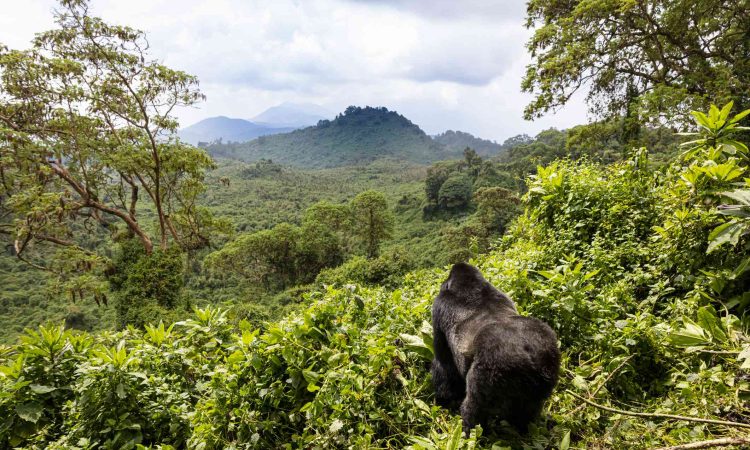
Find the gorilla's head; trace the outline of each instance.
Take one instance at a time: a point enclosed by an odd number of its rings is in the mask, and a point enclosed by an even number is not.
[[[451,270],[448,278],[441,286],[440,294],[447,293],[460,299],[464,302],[486,301],[490,300],[497,301],[504,307],[508,309],[510,313],[517,314],[517,310],[514,302],[505,294],[496,288],[484,278],[481,272],[475,267],[466,263],[458,263],[453,266]]]
[[[469,264],[461,262],[454,265],[451,270],[448,278],[441,287],[441,290],[456,292],[466,293],[471,291],[480,290],[484,287],[487,282],[480,271],[475,267]]]

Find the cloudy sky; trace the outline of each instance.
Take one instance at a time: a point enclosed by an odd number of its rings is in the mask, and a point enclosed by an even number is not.
[[[525,2],[512,0],[205,0],[90,0],[93,13],[110,21],[146,30],[155,59],[198,76],[208,100],[197,107],[177,112],[184,127],[206,117],[222,115],[247,119],[283,101],[316,103],[335,113],[350,105],[384,106],[395,109],[433,135],[450,128],[467,131],[484,138],[501,141],[519,133],[533,134],[551,126],[564,128],[586,121],[586,109],[580,96],[558,113],[530,123],[522,119],[522,109],[531,97],[520,92],[520,80],[529,59],[523,46],[531,33],[523,27]],[[14,48],[26,48],[34,33],[54,26],[52,12],[57,3],[53,0],[1,0],[4,4],[0,24],[0,42]]]

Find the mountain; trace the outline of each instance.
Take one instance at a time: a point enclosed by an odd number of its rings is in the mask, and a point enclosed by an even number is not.
[[[475,137],[469,133],[458,131],[449,130],[433,137],[435,141],[443,145],[450,150],[460,152],[469,147],[475,150],[479,155],[486,156],[493,156],[500,153],[504,150],[504,146],[495,142]]]
[[[268,109],[251,119],[255,123],[277,127],[283,127],[300,128],[315,125],[321,120],[329,119],[334,115],[324,108],[318,105],[307,103],[296,103],[286,102]]]
[[[461,153],[449,150],[429,137],[424,131],[403,116],[386,108],[360,107],[351,106],[333,120],[322,120],[315,126],[297,130],[287,133],[261,137],[250,142],[218,144],[208,146],[208,151],[214,156],[250,161],[269,159],[279,163],[311,168],[333,167],[363,164],[386,157],[419,163],[428,163],[438,160],[460,157]]]
[[[204,119],[197,123],[183,129],[178,132],[178,136],[183,140],[196,146],[200,142],[213,142],[220,139],[227,142],[241,142],[248,141],[261,136],[291,131],[295,127],[280,127],[254,123],[246,120],[220,116]]]

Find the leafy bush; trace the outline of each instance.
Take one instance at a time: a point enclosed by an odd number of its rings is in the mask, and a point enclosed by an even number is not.
[[[363,257],[355,257],[338,267],[324,270],[317,276],[316,283],[343,285],[349,283],[368,285],[396,286],[404,275],[415,267],[414,259],[410,252],[404,248],[392,248],[376,258],[369,260]]]
[[[120,253],[115,259],[112,274],[109,278],[111,287],[117,296],[116,310],[118,323],[121,328],[127,325],[141,326],[159,320],[170,322],[177,320],[185,314],[186,303],[182,295],[184,269],[182,255],[176,247],[166,250],[157,249],[149,256],[133,238],[120,243]]]

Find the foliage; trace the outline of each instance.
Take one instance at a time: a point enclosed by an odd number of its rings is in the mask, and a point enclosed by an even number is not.
[[[537,95],[525,110],[525,117],[532,118],[557,109],[568,102],[572,95],[584,86],[590,87],[588,98],[592,110],[605,115],[617,114],[635,116],[636,120],[657,122],[665,116],[673,122],[680,119],[687,122],[683,114],[691,108],[703,109],[708,107],[709,100],[723,102],[736,98],[744,109],[750,106],[750,60],[747,53],[747,31],[750,26],[750,6],[745,2],[675,0],[633,1],[590,1],[561,3],[553,0],[533,0],[528,4],[527,27],[536,27],[527,47],[533,58],[522,84],[523,90]]]
[[[141,327],[146,324],[161,320],[172,322],[186,313],[186,303],[182,295],[183,281],[183,257],[176,248],[164,250],[158,249],[148,255],[136,239],[132,238],[120,243],[120,250],[114,261],[114,268],[109,279],[111,288],[116,296],[117,323],[120,328],[130,325]]]
[[[382,193],[370,190],[359,194],[347,205],[338,205],[323,201],[313,205],[305,212],[301,228],[284,222],[271,229],[243,234],[206,258],[207,265],[214,270],[238,274],[248,281],[262,286],[266,292],[276,292],[291,286],[310,282],[322,269],[339,265],[351,252],[355,243],[360,242],[368,257],[376,257],[382,240],[390,237],[393,225],[393,215],[388,208],[386,198]]]
[[[378,256],[380,246],[382,241],[388,239],[392,236],[394,219],[392,212],[388,208],[387,199],[381,192],[370,190],[358,194],[351,202],[350,207],[353,217],[354,227],[354,231],[364,246],[366,256],[370,258]]]
[[[467,174],[461,173],[455,173],[446,179],[444,183],[442,184],[438,193],[438,204],[445,209],[450,209],[463,208],[467,207],[472,193],[472,183],[471,179]]]
[[[283,223],[271,229],[242,235],[219,250],[206,257],[206,264],[214,270],[234,272],[240,274],[249,281],[261,285],[268,291],[277,290],[308,281],[322,268],[341,261],[340,248],[334,235],[322,225],[318,227],[307,225],[303,228]]]
[[[474,195],[474,202],[477,206],[477,211],[459,225],[453,226],[446,226],[442,231],[442,243],[448,256],[448,262],[454,263],[466,261],[479,254],[487,253],[495,243],[506,231],[508,226],[521,212],[519,199],[510,191],[501,187],[486,187],[478,190]]]
[[[204,97],[198,91],[196,78],[151,60],[145,35],[140,31],[107,23],[89,14],[86,0],[63,0],[55,18],[59,28],[36,35],[29,50],[10,50],[0,46],[0,198],[0,231],[12,245],[13,256],[48,274],[36,276],[77,301],[89,295],[98,304],[107,304],[108,286],[105,275],[113,265],[104,249],[112,245],[108,237],[134,236],[145,254],[160,258],[173,247],[191,251],[208,246],[212,238],[230,231],[227,222],[216,218],[197,203],[204,190],[204,172],[214,166],[206,152],[181,142],[174,136],[179,124],[171,114],[176,107],[193,105]],[[125,288],[120,307],[120,322],[136,320],[123,315],[145,306],[147,296],[156,295],[148,300],[160,309],[174,307],[174,302],[161,295],[167,291],[151,288],[179,275],[179,265],[165,265],[166,272],[143,266],[134,291]],[[81,313],[70,323],[87,326]],[[134,274],[122,272],[119,276],[127,278]]]
[[[406,248],[398,247],[392,247],[375,258],[369,259],[359,256],[354,257],[337,267],[323,270],[317,275],[316,284],[331,284],[341,286],[348,283],[375,286],[379,285],[389,287],[397,286],[404,275],[416,266],[415,259]]]
[[[32,239],[77,248],[77,241],[70,241],[71,223],[89,218],[106,227],[119,222],[140,239],[148,253],[153,245],[149,231],[138,222],[137,207],[141,198],[148,199],[158,218],[157,239],[164,250],[170,235],[179,245],[181,236],[171,232],[170,215],[182,212],[200,194],[203,172],[213,164],[205,152],[171,138],[178,125],[170,113],[175,106],[191,105],[201,99],[195,78],[147,59],[145,38],[142,32],[125,27],[110,25],[89,15],[85,1],[65,0],[56,18],[60,28],[37,35],[30,51],[3,50],[0,54],[3,100],[0,104],[3,154],[3,195],[9,198],[2,206],[16,218],[14,230],[7,230],[13,237],[20,254]]]
[[[440,200],[440,189],[447,179],[455,172],[459,172],[463,167],[463,161],[441,161],[434,164],[428,169],[426,178],[425,179],[425,192],[428,202],[438,204]]]

